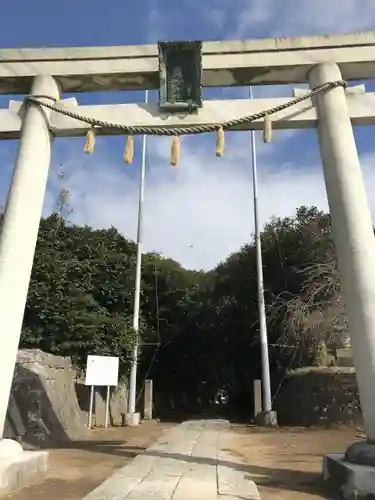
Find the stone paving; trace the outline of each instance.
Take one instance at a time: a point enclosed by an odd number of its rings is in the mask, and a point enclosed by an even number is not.
[[[198,421],[187,421],[174,428],[161,438],[154,444],[124,467],[119,470],[83,499],[86,500],[259,500],[260,498],[256,485],[252,480],[245,464],[224,450],[224,441],[228,441],[231,432],[229,423],[224,420],[200,420]]]

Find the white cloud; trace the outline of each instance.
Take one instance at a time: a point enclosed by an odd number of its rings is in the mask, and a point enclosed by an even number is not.
[[[227,138],[226,156],[218,160],[214,154],[214,143],[211,151],[207,142],[201,143],[194,137],[182,140],[180,165],[175,170],[168,165],[169,139],[151,138],[149,151],[151,155],[147,170],[144,214],[144,249],[148,251],[155,250],[175,259],[187,267],[209,269],[250,239],[254,227],[252,197],[251,158],[248,144],[248,134],[238,133]],[[65,165],[68,174],[67,187],[71,190],[75,221],[99,227],[107,227],[113,225],[123,232],[126,237],[134,239],[136,234],[138,199],[138,178],[134,175],[137,165],[125,166],[111,163],[95,155],[88,158],[82,155]],[[260,148],[258,167],[259,175],[260,217],[263,225],[272,215],[285,216],[292,215],[297,207],[303,204],[309,206],[314,205],[326,209],[327,205],[321,166],[297,164],[291,147],[289,159],[281,165],[277,165],[277,150],[284,143],[283,132],[279,132],[270,150]],[[372,158],[368,157],[363,164],[369,194],[375,192],[375,171],[371,170]],[[370,196],[370,202],[375,216],[375,196]],[[50,197],[46,204],[53,202]]]
[[[237,27],[231,36],[240,38],[246,37],[251,39],[253,31],[264,32],[263,36],[303,36],[317,34],[328,34],[373,29],[375,21],[375,3],[371,0],[282,0],[252,0],[251,2],[243,0],[241,4]]]
[[[229,155],[220,160],[214,159],[205,146],[206,152],[192,140],[185,141],[181,164],[175,172],[167,164],[168,153],[165,149],[165,140],[154,143],[153,161],[147,177],[145,216],[145,246],[147,250],[156,249],[174,258],[189,267],[209,268],[250,239],[253,226],[252,193],[250,155],[241,134],[242,140],[229,139]],[[335,33],[371,29],[375,22],[375,0],[283,0],[237,0],[231,3],[224,3],[218,0],[211,0],[200,12],[197,4],[196,15],[222,31],[225,38],[251,38],[255,36],[290,36]],[[323,178],[320,165],[300,167],[300,158],[290,149],[289,164],[277,165],[277,153],[275,146],[268,150],[260,149],[259,179],[260,207],[262,224],[273,214],[281,216],[291,215],[297,207],[303,204],[327,208]],[[130,237],[135,235],[135,221],[137,205],[137,189],[133,181],[123,180],[129,190],[125,200],[123,194],[116,203],[117,181],[113,179],[113,189],[109,195],[117,209],[95,210],[101,196],[105,206],[104,193],[97,194],[95,202],[89,194],[86,200],[88,214],[96,210],[102,225],[109,218]],[[291,86],[255,88],[255,97],[275,95],[291,95]],[[369,194],[375,190],[375,175],[369,167],[370,161],[366,160],[363,165]],[[294,135],[294,130],[278,134],[286,141]],[[102,185],[111,190],[108,180],[101,182],[98,178],[97,185]],[[375,199],[371,196],[370,201],[375,214]],[[232,90],[223,90],[223,96],[227,93]],[[230,25],[236,29],[226,29]]]
[[[371,0],[266,0],[235,0],[231,2],[224,2],[220,0],[206,0],[202,6],[202,2],[190,3],[196,10],[196,15],[201,17],[207,25],[226,39],[270,37],[299,36],[305,36],[317,34],[329,34],[368,30],[374,29],[375,19],[375,3]]]
[[[179,261],[187,267],[208,269],[250,240],[253,229],[251,162],[248,134],[228,134],[225,158],[217,159],[214,155],[214,139],[188,138],[183,140],[180,165],[176,170],[168,165],[169,141],[165,139],[151,139],[149,149],[151,156],[147,170],[144,215],[144,247],[146,251],[156,250]],[[255,36],[289,36],[345,32],[372,28],[375,24],[375,0],[250,0],[237,0],[225,3],[220,0],[210,0],[211,10],[206,6],[200,10],[197,3],[196,15],[222,29],[224,38],[251,38]],[[134,239],[136,235],[138,196],[137,165],[124,166],[119,155],[119,162],[110,161],[104,147],[91,157],[84,156],[71,139],[65,155],[64,167],[67,172],[67,187],[71,190],[75,221],[99,227],[116,226],[126,237]],[[293,131],[277,132],[275,141],[269,146],[259,145],[259,188],[261,221],[263,225],[274,214],[282,217],[292,215],[297,207],[303,204],[328,209],[322,173],[317,154],[313,162],[297,152],[290,137],[301,137]],[[167,37],[167,13],[161,12],[157,0],[149,0],[150,24],[149,41]],[[372,212],[375,217],[375,171],[371,168],[375,155],[363,156],[363,168]],[[254,96],[291,95],[291,86],[254,88]],[[54,188],[46,196],[46,211],[52,207]],[[230,33],[225,25],[236,26]],[[222,97],[233,91],[223,90]],[[283,161],[278,160],[282,151]]]

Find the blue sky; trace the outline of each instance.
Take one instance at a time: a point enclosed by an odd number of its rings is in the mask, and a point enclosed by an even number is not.
[[[339,33],[375,29],[375,0],[234,0],[227,2],[220,0],[146,0],[137,2],[85,0],[80,2],[67,0],[57,5],[46,1],[13,0],[2,7],[2,28],[0,32],[0,47],[51,47],[144,44],[159,40],[184,39],[219,40]],[[214,157],[214,137],[190,137],[183,140],[180,166],[174,170],[169,165],[169,140],[151,137],[148,143],[144,242],[146,250],[157,250],[189,267],[209,269],[250,239],[253,228],[251,170],[248,133],[228,134],[225,157],[219,160]],[[99,138],[94,156],[83,155],[83,139],[56,140],[45,203],[45,215],[49,212],[56,199],[58,187],[57,172],[61,163],[66,174],[66,187],[71,191],[72,221],[100,227],[116,226],[129,238],[135,238],[138,188],[137,182],[139,153],[132,167],[122,164],[124,138]],[[327,206],[315,131],[284,131],[275,134],[275,140],[268,146],[258,142],[258,159],[261,219],[263,223],[273,214],[282,216],[291,215],[300,204]],[[371,207],[375,216],[375,176],[372,128],[355,130]],[[13,142],[0,142],[0,204],[4,204],[17,144]],[[139,102],[145,97],[139,92],[127,93],[85,94],[77,96],[79,103]],[[278,87],[257,87],[254,91],[255,96],[291,96],[291,86]],[[243,95],[240,89],[214,89],[206,93],[206,98],[235,98]],[[8,107],[9,96],[0,96],[0,107]],[[374,82],[368,82],[367,91],[375,91]]]

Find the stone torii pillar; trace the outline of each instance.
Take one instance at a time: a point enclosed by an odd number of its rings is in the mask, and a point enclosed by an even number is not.
[[[342,86],[316,95],[316,103],[318,114],[318,134],[328,200],[331,216],[332,226],[345,300],[357,379],[358,383],[365,430],[369,443],[375,443],[375,240],[371,215],[367,199],[353,131],[349,116],[345,91]],[[338,65],[334,63],[324,63],[313,68],[308,76],[311,88],[330,81],[340,80],[342,76]]]
[[[0,354],[1,377],[0,384],[0,437],[3,436],[4,426],[19,342],[38,233],[43,206],[51,155],[51,136],[48,123],[50,111],[30,102],[26,106],[23,119],[20,141],[2,224],[0,238],[0,328],[2,343]],[[55,100],[59,99],[59,90],[54,78],[41,75],[34,78],[31,95]]]

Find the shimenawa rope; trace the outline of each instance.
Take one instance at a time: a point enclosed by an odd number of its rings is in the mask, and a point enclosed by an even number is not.
[[[37,104],[71,118],[86,123],[92,127],[87,136],[87,141],[85,147],[85,152],[92,153],[94,148],[95,140],[95,132],[99,129],[116,130],[121,131],[128,136],[124,157],[125,163],[131,163],[133,158],[134,151],[133,138],[134,135],[143,135],[166,136],[173,137],[171,155],[171,162],[173,166],[177,165],[179,157],[179,137],[183,135],[192,135],[213,132],[217,132],[216,153],[218,157],[223,156],[224,150],[224,131],[233,130],[242,125],[264,118],[264,142],[271,142],[272,126],[271,116],[277,113],[315,96],[319,93],[331,90],[338,87],[347,87],[347,82],[343,80],[338,80],[320,85],[304,95],[298,97],[288,102],[254,114],[232,119],[221,123],[204,124],[202,125],[164,127],[130,126],[101,120],[91,117],[81,115],[73,111],[56,106],[56,100],[53,105],[41,99],[45,98],[52,100],[49,96],[29,96],[25,98],[26,103],[30,103]]]

